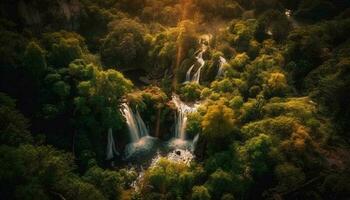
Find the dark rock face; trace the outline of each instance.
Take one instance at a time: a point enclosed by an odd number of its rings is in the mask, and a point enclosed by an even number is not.
[[[13,0],[5,0],[0,2],[0,17],[10,20],[16,23],[29,28],[39,31],[43,29],[60,29],[64,28],[70,30],[77,30],[79,26],[78,19],[81,13],[82,6],[79,0],[63,0],[43,1],[35,0],[31,1],[19,0],[11,1]]]

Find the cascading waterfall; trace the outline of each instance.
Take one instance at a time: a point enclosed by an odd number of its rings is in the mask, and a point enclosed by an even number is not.
[[[219,69],[217,75],[217,77],[223,76],[224,74],[224,67],[227,62],[225,58],[221,56],[220,56],[219,60],[220,64],[219,65]]]
[[[210,36],[207,36],[207,38],[201,38],[199,42],[200,45],[201,43],[201,49],[197,56],[196,57],[196,62],[200,64],[199,68],[198,69],[195,73],[191,79],[191,74],[195,65],[195,64],[191,66],[188,70],[186,74],[186,79],[184,83],[190,82],[194,82],[199,84],[201,73],[201,71],[205,64],[205,60],[203,58],[203,54],[208,48],[207,44],[204,43],[206,42],[210,43]]]
[[[178,96],[174,94],[172,97],[172,101],[173,101],[178,111],[176,120],[175,133],[175,137],[178,139],[185,140],[186,138],[186,133],[187,117],[188,113],[191,113],[196,111],[198,106],[197,104],[190,106],[181,101],[181,100]]]
[[[116,149],[116,147],[113,136],[112,128],[109,128],[108,133],[108,138],[106,154],[106,160],[110,160],[114,158],[115,155],[119,155],[119,153]]]
[[[193,64],[189,69],[186,74],[186,78],[185,83],[188,82],[192,81],[191,80],[191,73],[195,65]]]
[[[148,130],[140,115],[138,111],[134,112],[127,103],[123,103],[122,106],[121,111],[126,120],[127,125],[129,130],[130,136],[132,142],[136,142],[141,139],[141,138],[149,135]]]
[[[194,138],[192,143],[192,147],[191,148],[192,152],[194,152],[196,148],[199,138],[199,134],[197,134]]]
[[[197,71],[192,78],[192,82],[198,83],[199,84],[201,73],[201,71],[205,64],[205,62],[203,58],[203,54],[205,50],[204,48],[198,55],[196,58],[198,63],[200,64],[200,66]]]

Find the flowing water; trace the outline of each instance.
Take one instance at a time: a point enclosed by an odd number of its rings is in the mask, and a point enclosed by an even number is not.
[[[186,78],[185,83],[188,82],[192,81],[191,80],[191,73],[194,67],[195,67],[194,63],[189,69],[186,74]]]
[[[141,138],[149,135],[148,130],[138,111],[134,112],[127,103],[123,103],[122,106],[121,111],[126,120],[126,121],[129,131],[131,142],[136,142],[141,139]]]
[[[227,65],[227,62],[225,58],[221,56],[220,56],[219,60],[220,64],[219,65],[219,69],[217,75],[217,77],[223,76],[224,75],[225,65],[226,63]]]
[[[195,157],[193,153],[199,138],[199,133],[194,137],[193,141],[187,139],[186,131],[187,119],[188,114],[196,111],[199,105],[198,103],[192,104],[187,104],[180,99],[178,95],[173,94],[172,99],[177,109],[177,115],[175,121],[175,138],[167,142],[162,142],[156,138],[148,136],[148,131],[143,130],[138,124],[140,124],[145,128],[144,124],[140,116],[137,112],[133,112],[126,103],[123,107],[123,114],[127,120],[127,122],[130,132],[132,138],[139,138],[139,139],[127,145],[124,152],[124,160],[127,160],[129,164],[136,166],[138,174],[138,178],[130,185],[135,189],[135,191],[139,190],[139,186],[144,178],[145,170],[151,169],[157,166],[161,159],[166,159],[171,162],[182,163],[188,166]]]
[[[119,155],[119,153],[116,149],[116,147],[113,136],[112,128],[111,127],[108,131],[108,138],[107,147],[106,156],[106,160],[110,160],[114,158],[114,156]]]
[[[204,48],[198,55],[196,58],[198,63],[200,64],[200,66],[197,71],[192,78],[192,80],[191,81],[196,83],[199,84],[201,73],[201,71],[205,64],[205,62],[203,58],[203,54],[205,50]]]
[[[178,95],[174,94],[173,93],[172,99],[177,109],[177,115],[175,125],[175,138],[183,140],[187,139],[186,138],[186,134],[187,116],[190,112],[191,113],[195,112],[197,110],[198,104],[189,105],[185,103],[182,101],[181,100]]]
[[[195,64],[191,66],[188,70],[186,74],[186,79],[184,83],[191,82],[198,83],[199,85],[201,75],[201,71],[205,64],[205,60],[203,58],[203,53],[208,49],[208,45],[210,41],[211,37],[208,35],[206,35],[206,37],[201,38],[199,42],[199,43],[201,46],[200,51],[196,57],[196,61],[199,65],[199,67],[195,73],[194,74],[192,78],[191,79],[191,74],[195,65]]]
[[[146,156],[150,155],[154,152],[157,140],[157,139],[149,136],[149,132],[147,128],[138,111],[133,111],[127,103],[123,103],[122,106],[121,111],[126,120],[127,125],[130,135],[131,143],[127,144],[125,148],[123,156],[124,160],[136,160]]]
[[[199,140],[199,134],[198,134],[194,137],[191,148],[192,152],[194,152],[196,148],[197,144]]]
[[[131,186],[136,190],[138,190],[138,185],[144,177],[144,170],[156,167],[161,159],[164,158],[172,162],[183,163],[189,166],[194,157],[193,153],[199,140],[199,133],[192,140],[188,140],[186,133],[187,120],[188,114],[195,112],[200,104],[198,103],[188,104],[182,101],[177,94],[172,94],[172,101],[175,105],[177,109],[177,112],[175,120],[175,125],[174,138],[167,142],[163,142],[154,137],[150,137],[147,129],[137,110],[134,112],[127,104],[123,104],[122,108],[122,112],[126,120],[130,134],[130,137],[132,142],[125,147],[124,154],[124,160],[127,160],[129,164],[136,164],[138,170],[139,176]],[[191,78],[191,74],[197,64],[194,64],[189,68],[186,74],[186,82],[192,82],[199,83],[201,75],[201,71],[205,64],[203,57],[203,54],[208,48],[206,44],[200,42],[202,46],[200,51],[196,57],[196,61],[200,66]],[[224,65],[227,61],[223,58],[220,58],[220,65]]]

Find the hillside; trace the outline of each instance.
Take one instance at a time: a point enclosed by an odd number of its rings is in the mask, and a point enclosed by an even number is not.
[[[350,199],[350,193],[350,13],[350,2],[345,0],[1,0],[0,6],[0,199],[13,199],[150,200],[156,199],[167,200],[300,199]]]

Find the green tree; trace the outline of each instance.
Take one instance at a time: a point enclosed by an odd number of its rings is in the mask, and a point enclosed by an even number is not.
[[[97,189],[101,191],[104,196],[108,199],[114,199],[112,200],[120,199],[121,195],[122,185],[122,178],[118,172],[114,171],[104,170],[96,166],[93,166],[95,167],[91,167],[84,175],[82,179],[89,183],[90,183],[96,187]]]
[[[40,80],[44,74],[47,67],[46,63],[44,50],[39,46],[36,42],[32,41],[27,46],[24,54],[23,63],[26,72],[31,75],[31,77],[35,80]]]
[[[290,163],[284,163],[277,166],[276,166],[275,170],[275,174],[279,182],[278,189],[282,191],[289,191],[296,188],[302,184],[305,180],[305,175],[301,169],[297,167]]]
[[[204,135],[209,139],[207,140],[212,140],[218,141],[221,139],[226,139],[231,135],[232,131],[235,126],[235,118],[233,110],[226,106],[220,103],[213,105],[209,106],[207,112],[204,116],[202,122],[202,127]]]
[[[140,62],[144,59],[145,53],[145,42],[143,36],[146,32],[146,29],[142,25],[137,22],[133,20],[127,19],[123,19],[111,23],[110,26],[111,31],[106,37],[103,41],[100,51],[102,61],[106,66],[111,67],[135,67]]]
[[[4,144],[13,146],[17,146],[21,144],[30,143],[34,141],[29,131],[29,122],[20,112],[16,110],[14,100],[9,97],[4,93],[0,93],[0,144]]]
[[[83,38],[77,33],[64,31],[49,33],[44,34],[42,42],[45,48],[48,52],[48,63],[52,66],[59,68],[63,68],[68,67],[69,64],[76,59],[82,58],[88,52]]]
[[[33,199],[37,198],[46,199],[56,198],[75,199],[107,199],[92,185],[86,182],[71,172],[74,170],[74,164],[72,156],[58,151],[51,147],[41,146],[24,145],[14,148],[2,145],[0,148],[1,155],[0,160],[2,164],[0,168],[0,181],[1,179],[0,189],[3,195],[8,199]]]
[[[199,99],[200,98],[201,90],[201,86],[199,84],[195,83],[190,83],[186,84],[180,88],[180,93],[181,99],[184,99],[186,101],[195,101]]]
[[[194,200],[210,200],[211,198],[210,193],[209,195],[208,189],[204,186],[197,186],[193,187],[192,191],[192,195],[191,199]]]
[[[288,86],[286,78],[284,74],[277,72],[273,72],[275,73],[271,73],[269,78],[268,79],[264,89],[264,93],[266,97],[270,98],[271,97],[278,96],[282,97],[285,96],[288,91]]]
[[[245,142],[243,146],[239,148],[239,155],[242,161],[248,164],[248,166],[253,173],[253,175],[258,176],[262,175],[265,173],[269,172],[272,163],[270,162],[271,158],[270,159],[270,153],[272,145],[272,138],[265,134],[261,134],[257,136],[256,136]]]
[[[141,194],[146,198],[151,198],[153,195],[158,194],[161,196],[166,196],[171,199],[184,198],[185,194],[190,192],[194,182],[194,178],[193,174],[189,170],[189,169],[186,165],[182,163],[177,163],[163,158],[158,161],[157,165],[153,167],[148,169],[145,173],[144,178],[141,184]]]
[[[220,199],[225,193],[229,193],[233,191],[234,186],[233,183],[234,183],[233,178],[231,174],[224,171],[220,169],[219,169],[212,174],[211,174],[209,179],[206,183],[206,185],[208,188],[212,197],[215,199]]]

